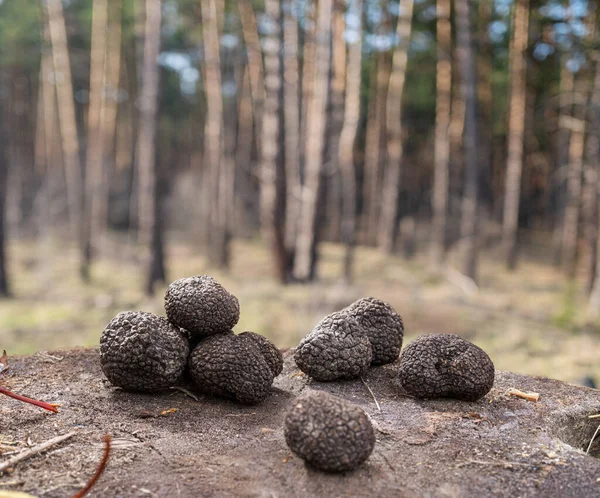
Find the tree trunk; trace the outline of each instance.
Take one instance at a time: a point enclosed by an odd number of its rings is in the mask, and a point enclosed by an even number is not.
[[[285,208],[285,183],[282,190],[282,172],[279,165],[281,132],[280,119],[281,91],[282,87],[281,74],[281,12],[279,0],[266,0],[265,7],[269,25],[268,34],[263,45],[264,49],[265,77],[265,97],[263,115],[261,149],[261,182],[260,203],[261,225],[264,238],[268,240],[273,250],[274,259],[276,264],[276,277],[282,283],[288,282],[288,267],[285,246],[284,234]]]
[[[356,139],[360,115],[361,62],[362,56],[362,0],[353,0],[349,6],[349,10],[354,13],[355,17],[358,21],[353,30],[359,35],[354,42],[348,44],[348,58],[345,87],[346,91],[343,123],[339,143],[338,159],[342,177],[342,212],[341,235],[345,248],[343,271],[344,279],[349,284],[352,280],[354,251],[356,232],[356,175],[354,163],[354,144]]]
[[[434,179],[432,199],[432,209],[433,213],[432,230],[431,255],[432,264],[436,268],[440,268],[444,260],[446,249],[446,226],[448,203],[450,146],[449,133],[452,80],[451,52],[452,48],[452,41],[450,15],[450,0],[437,0],[437,40],[438,44],[437,53],[436,104],[435,140],[434,161]]]
[[[139,177],[138,214],[139,239],[145,249],[146,281],[146,293],[151,296],[154,292],[155,283],[164,281],[164,256],[162,230],[161,198],[158,194],[156,151],[156,138],[159,80],[160,75],[157,60],[160,50],[161,6],[161,0],[146,0],[146,12],[143,66],[142,71],[142,80],[139,99],[139,120],[137,146],[137,168]]]
[[[509,107],[508,152],[503,223],[503,241],[507,265],[510,270],[516,268],[519,210],[524,150],[524,143],[526,95],[526,72],[527,68],[525,56],[528,42],[529,0],[519,0],[515,6],[515,13],[514,28],[510,52],[510,63],[511,89]]]
[[[84,242],[84,255],[80,268],[81,277],[87,282],[90,277],[90,267],[99,241],[101,220],[99,218],[100,212],[99,208],[103,190],[104,175],[103,150],[103,139],[101,131],[103,124],[104,79],[105,75],[107,31],[108,17],[108,6],[106,0],[94,0],[92,6],[92,23],[90,61],[90,76],[89,105],[87,119],[87,137],[85,171],[85,200],[83,232]]]
[[[302,282],[313,278],[316,260],[317,224],[318,207],[321,184],[322,158],[325,135],[325,124],[328,99],[331,46],[332,8],[332,0],[320,0],[318,5],[317,20],[317,55],[315,69],[314,88],[310,97],[307,118],[307,125],[305,175],[305,181],[302,188],[299,227],[294,265],[294,277]]]
[[[10,296],[10,291],[9,280],[7,272],[7,258],[6,249],[7,241],[6,232],[7,228],[6,217],[6,202],[7,190],[8,168],[8,160],[6,152],[7,146],[7,142],[5,138],[5,124],[0,124],[0,297],[6,297]],[[0,117],[5,118],[1,112]],[[7,123],[5,119],[2,120]]]
[[[82,227],[83,223],[82,209],[83,205],[83,187],[79,151],[79,144],[74,103],[74,98],[65,22],[61,0],[47,0],[48,23],[51,43],[54,71],[62,76],[56,86],[59,122],[64,164],[67,181],[67,191],[70,221],[73,235],[80,245],[82,258],[84,254]]]
[[[382,192],[382,206],[378,237],[378,243],[384,251],[391,254],[394,250],[397,231],[396,222],[398,211],[398,202],[400,183],[401,165],[403,157],[402,99],[407,67],[412,24],[413,0],[407,0],[401,4],[401,16],[398,20],[396,31],[399,42],[394,51],[392,68],[387,99],[387,136],[388,150],[387,165]]]
[[[472,40],[472,26],[470,8],[470,0],[456,0],[455,7],[456,11],[457,45],[461,78],[461,87],[465,105],[465,131],[463,140],[465,157],[465,184],[463,198],[461,228],[461,236],[464,248],[465,266],[464,274],[476,282],[477,280],[478,232],[478,179],[479,175],[478,160],[477,102],[476,79]]]

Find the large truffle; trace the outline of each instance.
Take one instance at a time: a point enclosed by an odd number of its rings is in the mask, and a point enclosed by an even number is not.
[[[317,380],[324,381],[329,381],[337,379],[350,379],[359,377],[368,369],[372,359],[372,348],[368,338],[354,317],[342,312],[337,312],[329,315],[322,319],[306,337],[300,342],[294,354],[294,359],[297,365],[303,372]]]
[[[403,387],[408,393],[420,398],[428,398],[447,397],[470,401],[474,401],[482,397],[489,392],[493,385],[495,373],[494,365],[488,355],[480,348],[456,335],[446,334],[433,334],[420,336],[405,348],[400,359],[399,379]]]
[[[238,300],[211,277],[203,275],[179,279],[171,283],[168,287],[165,294],[165,308],[168,319],[174,324],[189,331],[193,338],[204,337],[215,334],[227,332],[233,328],[239,319],[240,312]]]
[[[287,444],[293,452],[312,466],[323,471],[338,472],[352,470],[368,459],[374,447],[375,437],[372,425],[364,411],[359,407],[327,393],[319,391],[309,391],[296,399],[286,417],[284,432]]]
[[[281,354],[274,345],[265,338],[257,339],[258,334],[247,332],[239,335],[229,333],[210,336],[200,342],[191,353],[189,360],[189,371],[193,381],[199,391],[209,394],[223,397],[236,399],[245,404],[257,404],[270,394],[273,380],[281,372],[283,361]]]
[[[165,319],[151,313],[128,311],[120,313],[109,322],[102,334],[100,342],[100,358],[102,370],[111,383],[126,390],[145,392],[159,391],[175,384],[183,373],[189,353],[188,341],[183,331]]]
[[[372,364],[376,365],[390,363],[396,360],[399,356],[402,345],[404,330],[404,325],[401,316],[388,304],[378,299],[372,297],[368,297],[359,300],[342,310],[349,315],[353,316],[364,330],[371,343],[373,356],[372,357]]]

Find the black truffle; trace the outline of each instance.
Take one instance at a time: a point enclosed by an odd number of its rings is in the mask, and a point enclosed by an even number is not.
[[[169,285],[165,294],[165,308],[168,319],[174,324],[189,331],[192,337],[206,337],[210,335],[227,332],[233,328],[239,319],[240,312],[238,300],[220,285],[216,280],[208,276],[195,276],[176,280]]]
[[[404,330],[404,325],[401,316],[388,304],[378,299],[372,297],[368,297],[359,300],[342,310],[356,319],[358,323],[364,330],[371,343],[373,355],[372,358],[372,364],[376,365],[385,364],[393,362],[398,358],[402,345]]]
[[[303,372],[317,380],[324,381],[329,381],[337,379],[350,379],[359,377],[368,369],[372,359],[372,348],[368,338],[356,320],[351,316],[343,312],[336,312],[329,315],[322,319],[306,337],[301,341],[294,354],[294,359],[297,365]]]
[[[282,358],[280,366],[277,356],[282,354],[265,338],[258,340],[255,333],[246,333],[238,335],[227,333],[210,336],[200,342],[191,353],[189,360],[189,371],[193,381],[199,391],[209,394],[223,397],[236,399],[245,404],[255,404],[265,399],[270,393],[273,380],[281,372]]]
[[[164,318],[151,313],[128,311],[120,313],[109,322],[102,334],[100,342],[100,358],[102,370],[111,383],[128,391],[151,392],[167,388],[175,384],[183,373],[189,353],[188,341],[184,332]]]
[[[408,393],[420,398],[450,397],[468,401],[474,401],[482,397],[489,392],[493,385],[495,373],[494,365],[488,355],[480,348],[456,335],[447,334],[432,334],[419,337],[405,348],[400,359],[399,379],[403,387]]]
[[[327,393],[319,391],[309,391],[296,399],[286,417],[284,432],[287,444],[293,452],[312,466],[318,469],[331,472],[340,472],[354,469],[368,459],[374,449],[375,437],[372,425],[364,411],[359,407]]]

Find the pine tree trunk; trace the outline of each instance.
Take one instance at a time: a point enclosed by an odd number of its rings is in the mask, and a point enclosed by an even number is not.
[[[72,233],[77,241],[84,257],[83,236],[83,218],[82,214],[83,202],[83,187],[79,151],[79,142],[77,129],[72,80],[65,22],[61,0],[47,0],[48,23],[51,43],[54,71],[62,75],[61,81],[56,84],[58,114],[65,172],[67,181],[67,191],[69,211]]]
[[[10,291],[9,280],[7,270],[7,258],[6,249],[7,241],[6,204],[7,190],[8,168],[8,160],[6,152],[8,143],[5,138],[6,131],[4,127],[6,122],[6,117],[0,111],[0,117],[3,117],[3,123],[0,124],[0,297],[6,297],[10,296]]]
[[[318,5],[317,18],[317,56],[315,66],[314,88],[310,97],[307,114],[305,168],[305,181],[302,188],[299,227],[294,265],[294,275],[297,280],[306,281],[313,278],[317,254],[316,250],[317,236],[317,220],[322,168],[322,159],[325,135],[325,123],[327,111],[329,82],[331,46],[332,8],[332,0],[320,0]]]
[[[146,279],[145,293],[152,296],[156,282],[164,281],[164,256],[162,230],[161,200],[158,192],[156,150],[156,140],[159,78],[160,74],[157,60],[160,50],[161,0],[146,0],[146,12],[143,66],[139,102],[139,120],[137,144],[137,169],[139,177],[138,182],[138,229],[139,239],[145,251]]]
[[[361,65],[362,53],[362,0],[353,0],[349,6],[349,10],[354,13],[357,23],[353,28],[359,35],[354,42],[348,44],[348,58],[345,87],[346,91],[343,123],[339,143],[338,159],[342,177],[342,212],[341,235],[345,248],[343,271],[344,279],[347,283],[352,282],[355,239],[356,239],[356,213],[357,209],[356,196],[357,191],[356,184],[356,176],[353,151],[358,129],[360,114]]]
[[[526,72],[527,68],[525,54],[528,42],[528,32],[529,0],[520,0],[516,3],[514,29],[510,52],[510,62],[511,88],[509,110],[508,150],[503,225],[503,241],[507,265],[510,270],[516,268],[519,210],[524,152],[524,143],[526,96]]]
[[[461,228],[461,236],[464,249],[465,267],[464,273],[475,282],[477,281],[478,253],[478,181],[479,177],[478,156],[477,101],[477,89],[472,39],[472,28],[470,0],[456,0],[455,6],[456,12],[457,42],[461,79],[461,87],[465,105],[465,127],[463,140],[465,157],[465,184],[463,196]]]
[[[272,248],[275,262],[276,277],[282,283],[286,283],[288,279],[288,267],[285,246],[284,232],[285,212],[285,183],[279,163],[281,153],[280,146],[281,134],[280,117],[282,85],[281,76],[281,12],[279,0],[266,0],[265,7],[269,25],[268,34],[263,45],[264,49],[265,81],[265,97],[263,115],[261,149],[261,179],[260,206],[261,226],[264,239],[269,241]]]
[[[452,80],[451,56],[452,44],[450,13],[450,0],[437,0],[437,40],[438,44],[437,53],[436,104],[435,142],[434,159],[434,180],[432,200],[432,209],[433,213],[432,228],[431,257],[432,263],[435,268],[440,268],[444,260],[446,250],[447,216],[448,202],[450,147],[449,133]]]
[[[414,0],[407,0],[401,4],[401,16],[398,20],[396,31],[399,42],[394,51],[392,68],[387,99],[387,156],[387,164],[382,191],[382,207],[378,233],[378,244],[386,252],[391,254],[394,250],[397,231],[396,222],[398,211],[398,201],[400,185],[401,164],[403,157],[402,99],[406,74],[411,33]]]

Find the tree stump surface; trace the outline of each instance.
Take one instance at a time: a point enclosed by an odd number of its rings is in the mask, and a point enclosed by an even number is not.
[[[494,389],[478,403],[449,400],[417,400],[407,396],[397,384],[394,364],[371,369],[364,379],[382,407],[380,412],[366,386],[360,380],[325,383],[311,381],[296,368],[290,353],[286,351],[284,372],[276,379],[273,395],[258,406],[245,406],[226,400],[200,395],[198,402],[175,389],[156,396],[126,393],[109,385],[100,370],[98,349],[76,349],[13,359],[1,383],[15,392],[62,405],[59,414],[52,414],[2,396],[0,405],[0,463],[10,458],[6,453],[20,450],[74,430],[78,433],[68,441],[19,464],[0,478],[0,489],[22,491],[45,497],[68,497],[81,488],[95,470],[103,451],[102,435],[109,433],[113,438],[113,449],[107,469],[89,496],[104,497],[296,496],[493,497],[600,497],[600,461],[584,453],[600,421],[587,416],[600,413],[600,391],[556,381],[497,371]],[[325,390],[362,406],[375,424],[377,442],[371,458],[355,471],[344,474],[326,474],[309,468],[287,448],[282,432],[287,405],[305,389]],[[541,398],[535,403],[506,394],[510,388],[538,392]],[[591,454],[600,454],[600,443],[592,446]]]

